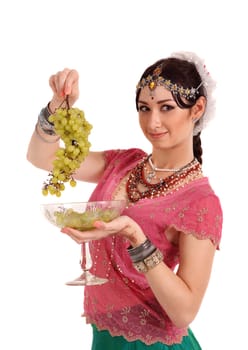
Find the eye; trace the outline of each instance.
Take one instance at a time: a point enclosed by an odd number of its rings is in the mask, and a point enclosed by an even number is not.
[[[148,107],[145,105],[141,105],[139,106],[138,107],[138,111],[141,112],[145,112],[150,110],[149,107]]]
[[[162,105],[161,108],[162,111],[170,111],[174,109],[176,107],[166,104],[164,105]]]

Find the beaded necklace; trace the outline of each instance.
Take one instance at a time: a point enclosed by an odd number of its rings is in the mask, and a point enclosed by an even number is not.
[[[191,162],[179,169],[175,169],[175,172],[171,175],[165,178],[161,178],[157,183],[151,183],[151,179],[155,177],[153,173],[155,169],[152,169],[152,177],[148,171],[147,179],[145,176],[146,164],[148,160],[149,163],[150,156],[148,156],[135,167],[131,172],[126,185],[126,189],[128,198],[130,202],[136,202],[141,199],[146,198],[152,198],[161,196],[170,193],[174,190],[185,185],[194,179],[199,178],[202,174],[201,164],[199,163],[197,159],[193,159]],[[138,189],[140,185],[145,189],[142,190]]]

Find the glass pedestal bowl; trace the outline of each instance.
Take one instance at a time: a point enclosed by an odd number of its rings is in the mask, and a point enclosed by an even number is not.
[[[93,229],[93,223],[98,220],[108,222],[120,216],[126,205],[126,200],[111,200],[109,201],[100,201],[78,202],[56,203],[41,204],[41,209],[44,216],[49,222],[59,228],[66,227],[71,227],[81,231]],[[86,242],[81,244],[81,259],[80,264],[83,272],[79,277],[74,280],[68,282],[65,284],[72,286],[99,285],[107,282],[107,278],[101,278],[90,273],[90,269],[92,266],[92,260],[90,254],[88,242]]]

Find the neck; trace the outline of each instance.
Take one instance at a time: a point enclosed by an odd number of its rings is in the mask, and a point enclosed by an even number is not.
[[[151,168],[154,172],[177,172],[181,170],[189,165],[194,161],[194,157],[188,162],[181,165],[177,167],[157,167],[153,162],[152,155],[151,153],[148,157],[148,161]]]
[[[151,159],[154,166],[154,167],[162,169],[177,169],[183,167],[194,159],[194,156],[193,151],[187,152],[174,152],[169,154],[166,152],[158,152],[153,150],[152,154],[151,155]]]

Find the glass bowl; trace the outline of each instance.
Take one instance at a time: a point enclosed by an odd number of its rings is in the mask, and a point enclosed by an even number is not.
[[[120,216],[126,205],[126,200],[110,200],[108,201],[100,201],[78,202],[56,203],[41,204],[41,209],[44,216],[49,222],[59,228],[66,227],[71,227],[81,231],[89,230],[94,228],[93,223],[98,220],[108,222]]]

